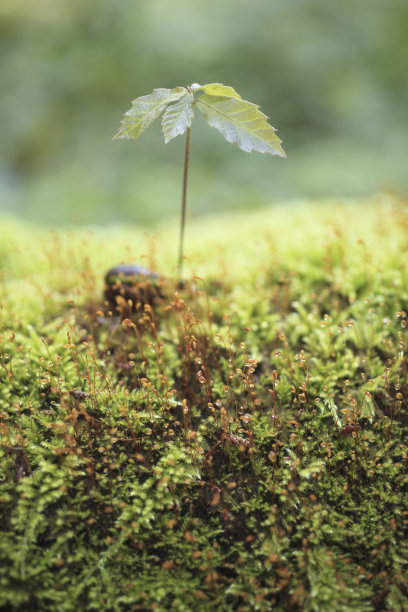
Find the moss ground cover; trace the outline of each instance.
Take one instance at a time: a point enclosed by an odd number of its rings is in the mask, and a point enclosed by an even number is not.
[[[402,611],[408,608],[407,395],[406,333],[408,305],[408,203],[385,197],[362,203],[301,204],[227,219],[219,218],[190,225],[187,240],[189,278],[182,287],[172,280],[175,227],[150,236],[124,229],[49,233],[8,220],[2,224],[0,246],[0,502],[0,606],[10,610],[231,610]],[[103,301],[104,273],[117,263],[135,261],[162,274],[160,295],[151,306],[119,304],[120,316]]]

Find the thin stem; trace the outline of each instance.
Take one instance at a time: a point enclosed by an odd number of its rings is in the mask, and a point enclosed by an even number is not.
[[[190,143],[191,127],[188,127],[186,135],[185,156],[184,165],[183,184],[182,199],[181,222],[179,245],[178,273],[180,281],[182,276],[183,252],[184,234],[186,211],[186,205],[187,183],[188,171],[189,153]]]

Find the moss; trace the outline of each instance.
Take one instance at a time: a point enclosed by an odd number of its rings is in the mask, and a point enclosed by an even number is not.
[[[0,287],[0,456],[1,470],[0,605],[15,610],[340,610],[404,610],[407,605],[408,524],[406,323],[407,319],[407,213],[404,202],[385,198],[357,205],[345,204],[326,209],[312,204],[243,216],[223,224],[222,250],[217,248],[216,224],[189,230],[201,240],[189,246],[191,278],[182,288],[171,281],[171,229],[156,241],[161,248],[126,230],[48,234],[9,222],[3,226],[2,276]],[[104,273],[115,264],[137,260],[162,274],[161,296],[152,306],[140,304],[121,321],[103,301]],[[142,244],[147,253],[122,244]]]

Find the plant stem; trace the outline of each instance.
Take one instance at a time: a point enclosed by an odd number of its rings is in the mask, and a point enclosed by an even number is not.
[[[189,154],[190,142],[191,128],[188,126],[186,135],[185,156],[184,165],[183,184],[182,199],[181,222],[179,245],[178,273],[180,281],[182,276],[183,252],[184,234],[186,211],[186,204],[187,184],[188,170]]]

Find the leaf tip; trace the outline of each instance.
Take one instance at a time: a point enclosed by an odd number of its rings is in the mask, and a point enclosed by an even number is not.
[[[130,138],[130,137],[126,131],[125,132],[124,126],[122,123],[119,128],[114,135],[113,134],[112,140],[128,138]]]

